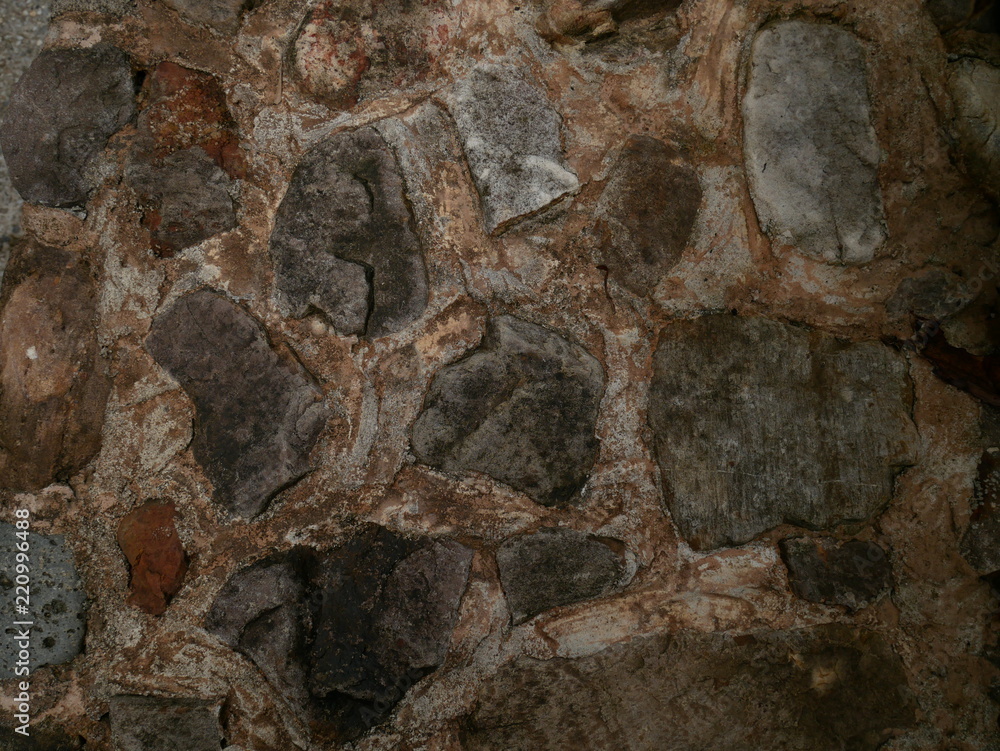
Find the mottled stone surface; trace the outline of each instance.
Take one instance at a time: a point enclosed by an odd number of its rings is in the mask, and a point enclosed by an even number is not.
[[[554,43],[567,44],[579,40],[589,43],[602,40],[618,31],[620,23],[647,16],[662,14],[675,10],[680,4],[680,0],[546,0],[542,5],[544,9],[536,24],[537,31],[547,40]]]
[[[196,699],[166,698],[147,696],[115,696],[110,699],[110,717],[112,740],[116,751],[219,751],[222,745],[222,731],[219,718],[220,706],[215,703]]]
[[[83,255],[26,242],[16,247],[0,291],[0,487],[18,490],[37,490],[55,481],[66,481],[89,463],[99,449],[106,402],[111,387],[106,362],[102,358],[95,329],[97,294],[91,268]]]
[[[51,12],[53,17],[66,13],[75,12],[89,12],[105,14],[114,17],[122,17],[135,7],[135,0],[51,0]]]
[[[480,347],[459,362],[446,367],[436,375],[412,431],[412,448],[419,461],[448,472],[479,471],[520,490],[543,505],[566,504],[582,487],[599,449],[594,427],[604,388],[603,366],[587,351],[547,328],[506,315],[492,319]]]
[[[781,554],[788,568],[791,585],[796,595],[809,601],[843,606],[853,611],[870,605],[888,592],[891,586],[891,566],[887,552],[875,543],[858,540],[851,540],[841,543],[832,538],[786,538],[780,542]]]
[[[1000,570],[1000,447],[991,447],[983,453],[979,463],[973,494],[973,510],[969,525],[962,539],[962,552],[967,561],[981,574],[988,575]]]
[[[26,736],[4,728],[0,728],[0,747],[7,751],[78,751],[81,747],[80,740],[71,737],[59,730],[46,727],[39,727],[38,722],[29,723],[30,734]],[[16,692],[12,695],[17,696]]]
[[[480,196],[486,229],[491,233],[500,231],[517,219],[540,211],[579,186],[578,178],[564,159],[561,136],[561,118],[538,83],[531,82],[519,68],[509,65],[481,64],[455,85],[449,96],[448,105],[455,120],[474,181]]]
[[[940,321],[957,312],[970,302],[972,296],[970,284],[947,269],[932,268],[919,275],[903,279],[886,304],[887,311],[894,315],[913,315],[920,319]]]
[[[134,78],[128,58],[121,50],[106,44],[99,44],[87,49],[51,49],[40,53],[13,90],[0,133],[0,142],[13,184],[25,201],[51,206],[67,207],[82,205],[99,180],[94,167],[110,136],[131,120],[135,113]]]
[[[62,535],[45,535],[29,532],[28,539],[29,614],[25,616],[10,617],[4,627],[4,637],[0,649],[0,668],[5,676],[12,676],[20,647],[12,641],[22,627],[11,625],[14,620],[32,621],[29,650],[31,671],[47,665],[57,665],[69,662],[83,650],[86,625],[86,593],[79,577],[72,552]],[[13,612],[16,597],[25,593],[16,589],[17,564],[18,544],[24,541],[17,536],[18,529],[12,524],[0,523],[0,591]]]
[[[242,11],[254,4],[254,0],[162,0],[163,3],[177,12],[181,18],[190,23],[207,27],[224,34],[233,34],[239,29]]]
[[[622,544],[569,529],[543,529],[537,533],[517,537],[505,542],[496,552],[500,578],[515,624],[521,623],[548,609],[603,595],[622,583],[625,573],[625,563]]]
[[[400,330],[421,315],[427,302],[427,278],[420,241],[415,232],[412,213],[405,198],[403,181],[395,156],[375,129],[367,127],[334,135],[310,151],[295,172],[277,214],[269,246],[276,268],[276,285],[296,318],[319,310],[331,321],[338,333],[378,337]]]
[[[175,509],[173,503],[148,502],[126,516],[119,523],[116,539],[130,566],[130,593],[127,602],[152,615],[159,615],[165,612],[171,598],[179,591],[188,567],[188,561],[175,525]]]
[[[881,192],[878,181],[879,148],[874,131],[866,81],[865,52],[855,37],[846,29],[830,24],[789,19],[764,27],[754,40],[747,89],[743,102],[745,159],[758,220],[762,228],[778,243],[793,245],[805,253],[830,262],[850,264],[865,263],[877,256],[886,238]]]
[[[498,751],[569,748],[588,750],[658,751],[662,749],[729,749],[733,751],[843,749],[874,751],[896,730],[914,723],[914,710],[902,663],[888,643],[875,632],[832,625],[793,630],[762,632],[737,636],[688,632],[635,639],[586,658],[542,661],[524,657],[505,667],[479,691],[478,702],[461,734],[464,751]]]
[[[621,151],[597,205],[598,222],[595,229],[602,259],[612,276],[638,296],[649,295],[655,288],[659,279],[675,265],[686,248],[701,203],[702,193],[696,173],[677,151],[660,140],[646,136],[632,136]]]
[[[968,168],[995,197],[1000,197],[1000,115],[1000,68],[982,60],[963,58],[950,65],[949,85],[956,110],[954,124]]]
[[[150,353],[182,386],[194,403],[196,414],[192,451],[213,485],[215,500],[235,514],[249,518],[260,512],[277,492],[298,480],[310,469],[309,455],[328,417],[320,390],[299,362],[288,351],[274,351],[261,325],[237,305],[214,291],[200,290],[184,296],[155,318],[146,346]]]
[[[743,543],[784,521],[819,530],[846,521],[866,520],[886,506],[892,496],[895,474],[915,458],[916,436],[909,414],[912,398],[905,359],[877,342],[848,343],[825,334],[764,319],[711,315],[665,327],[655,353],[649,412],[667,505],[684,538],[700,549]]]

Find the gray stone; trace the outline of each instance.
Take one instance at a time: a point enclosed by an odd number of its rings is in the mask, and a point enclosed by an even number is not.
[[[844,606],[853,612],[870,605],[888,592],[891,586],[891,566],[887,552],[876,543],[852,539],[841,543],[832,538],[786,538],[780,542],[781,553],[788,569],[792,588],[797,596],[813,602]]]
[[[973,296],[967,282],[957,275],[945,269],[939,268],[931,268],[914,277],[909,277],[902,280],[893,294],[886,303],[886,308],[889,313],[896,316],[912,314],[921,319],[940,321],[959,311],[971,302]]]
[[[251,517],[262,511],[276,493],[297,481],[310,470],[309,457],[329,414],[317,384],[290,352],[273,350],[262,326],[239,306],[211,290],[199,290],[185,296],[155,318],[145,347],[179,383],[193,401],[196,412],[192,450],[214,487],[214,499],[236,515]]]
[[[98,13],[114,17],[122,17],[135,8],[135,0],[52,0],[51,7],[51,13],[53,17],[72,12],[89,12]]]
[[[878,181],[879,147],[876,140],[866,82],[865,52],[848,30],[831,24],[787,19],[762,28],[753,44],[749,79],[743,103],[745,159],[758,219],[763,229],[777,242],[790,244],[807,254],[832,263],[856,264],[870,261],[878,254],[886,238],[882,199]]]
[[[622,544],[569,529],[545,529],[535,534],[520,536],[507,541],[497,550],[497,562],[501,581],[515,624],[523,622],[548,609],[604,595],[621,584],[626,571]]]
[[[989,447],[981,456],[973,491],[973,508],[970,522],[962,538],[961,551],[964,557],[975,570],[982,575],[990,575],[1000,570],[1000,447]]]
[[[661,277],[677,263],[686,247],[699,210],[702,194],[697,175],[676,150],[659,140],[646,136],[632,136],[626,144],[613,167],[596,209],[599,219],[595,229],[603,262],[614,277],[633,293],[642,296],[652,293]]]
[[[464,359],[441,370],[434,379],[412,433],[412,448],[419,461],[447,472],[480,471],[524,493],[545,506],[566,503],[584,485],[599,448],[594,428],[604,388],[604,372],[599,362],[585,350],[546,328],[506,315],[493,319],[479,348]]]
[[[220,705],[196,699],[166,698],[147,696],[115,696],[110,699],[110,717],[112,742],[116,751],[219,751],[223,741],[220,720]]]
[[[781,749],[785,751],[876,751],[895,731],[914,726],[914,703],[901,659],[879,633],[836,625],[738,635],[688,632],[639,638],[584,658],[539,660],[523,657],[504,667],[479,690],[477,703],[461,731],[463,751],[521,751],[571,748],[577,751],[660,751],[664,749],[693,751]]]
[[[28,556],[29,614],[9,617],[0,651],[0,671],[6,676],[12,676],[18,657],[19,648],[12,640],[22,627],[11,625],[13,621],[30,621],[30,669],[34,670],[42,666],[67,663],[83,650],[86,622],[85,618],[86,594],[78,574],[71,549],[67,546],[63,535],[43,535],[28,531],[28,551],[19,551],[16,546],[24,541],[16,535],[20,531],[12,524],[0,523],[0,590],[12,609],[16,603],[15,598],[25,593],[17,588],[17,553],[26,552]]]
[[[955,117],[954,124],[968,169],[996,197],[1000,197],[1000,122],[1000,69],[982,60],[963,58],[949,65],[949,85],[955,106]]]
[[[457,125],[461,141],[481,200],[486,228],[491,233],[501,231],[515,220],[538,212],[579,187],[578,179],[564,159],[561,140],[561,117],[553,108],[545,93],[537,84],[530,82],[519,69],[508,65],[481,64],[455,86],[449,97],[448,105]]]
[[[0,728],[0,748],[4,751],[78,751],[81,747],[81,738],[70,738],[62,729],[48,726],[48,723],[37,723],[33,717],[29,727],[30,735],[26,736],[6,728]]]
[[[87,49],[51,49],[43,51],[35,60],[13,90],[0,133],[0,142],[13,184],[25,201],[56,207],[82,206],[98,180],[94,168],[110,137],[133,118],[136,110],[134,78],[128,57],[119,49],[103,43]]]
[[[427,303],[427,279],[423,255],[395,156],[373,127],[335,134],[309,152],[296,170],[278,212],[269,247],[276,267],[276,284],[295,317],[303,317],[313,311],[321,311],[340,333],[379,337],[402,329],[421,315]]]
[[[850,343],[823,333],[772,321],[711,314],[694,320],[673,323],[663,330],[655,355],[649,412],[667,505],[683,536],[699,550],[742,543],[783,522],[821,530],[841,523],[867,520],[884,508],[892,497],[895,475],[915,458],[917,435],[910,418],[912,395],[905,358],[877,342]]]
[[[252,0],[161,0],[163,4],[174,10],[186,21],[193,24],[205,26],[224,34],[235,34],[239,29],[242,13],[252,4]]]

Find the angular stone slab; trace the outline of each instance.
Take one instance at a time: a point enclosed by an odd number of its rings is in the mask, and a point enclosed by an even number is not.
[[[635,639],[586,658],[538,660],[523,657],[506,666],[480,689],[477,703],[461,732],[463,751],[509,751],[513,749],[574,749],[580,751],[660,751],[664,749],[781,749],[785,751],[813,751],[817,749],[877,750],[896,730],[914,726],[914,704],[901,660],[880,634],[838,625],[827,625],[804,629],[762,632],[737,636],[688,632]]]
[[[276,493],[295,482],[310,470],[309,457],[329,414],[322,400],[322,392],[302,365],[286,350],[280,354],[271,347],[263,327],[243,309],[216,292],[200,290],[184,296],[155,318],[145,348],[178,382],[192,400],[196,411],[192,451],[214,487],[214,499],[234,514],[249,518],[261,512]]]
[[[86,626],[86,593],[77,571],[72,551],[66,544],[64,535],[43,535],[28,531],[29,614],[10,617],[4,627],[3,642],[0,646],[0,671],[6,677],[14,677],[19,648],[12,640],[21,627],[11,625],[13,621],[32,621],[29,650],[30,654],[29,666],[32,671],[43,666],[67,663],[83,651]],[[16,536],[18,531],[13,524],[0,523],[0,593],[13,610],[16,596],[24,594],[16,589],[17,544],[23,541]]]
[[[792,589],[797,596],[813,602],[843,606],[855,611],[872,604],[891,589],[891,566],[887,552],[876,543],[858,540],[851,540],[841,543],[832,538],[786,538],[780,542],[781,555],[788,568]]]
[[[38,490],[54,482],[65,482],[87,465],[100,449],[105,408],[111,385],[96,333],[97,295],[92,269],[81,254],[24,242],[15,248],[0,291],[0,487],[25,491]]]
[[[745,160],[759,225],[777,242],[793,245],[806,254],[831,263],[861,264],[877,256],[886,238],[882,199],[878,179],[879,152],[867,89],[865,55],[861,46],[849,30],[830,24],[787,19],[762,28],[753,43],[748,85],[743,102]]]
[[[152,615],[159,615],[164,612],[173,596],[179,591],[188,567],[188,560],[175,526],[175,508],[173,503],[148,502],[124,517],[119,524],[116,539],[130,566],[130,593],[127,602]]]
[[[538,212],[579,187],[578,179],[565,160],[561,140],[561,117],[552,106],[542,86],[528,80],[518,68],[509,65],[481,64],[455,86],[449,97],[448,106],[455,120],[474,181],[480,196],[486,229],[491,233],[501,231],[515,220]]]
[[[112,741],[116,751],[219,751],[222,745],[222,730],[219,718],[221,707],[217,704],[196,699],[180,699],[145,696],[115,696],[110,699],[110,717]]]
[[[448,472],[480,471],[524,493],[545,506],[566,503],[582,487],[595,460],[599,444],[595,434],[596,419],[604,388],[604,373],[601,364],[583,348],[540,326],[507,315],[493,319],[479,348],[460,361],[441,370],[434,379],[412,432],[412,449],[420,462]]]
[[[519,624],[548,609],[604,595],[623,583],[626,567],[622,544],[569,529],[543,529],[537,533],[516,537],[503,543],[497,552],[497,561],[501,582],[511,610],[513,622]]]
[[[405,197],[403,180],[395,156],[380,135],[369,126],[357,130],[335,134],[310,151],[296,170],[278,211],[269,247],[276,267],[276,284],[295,317],[303,317],[314,311],[323,312],[340,334],[379,337],[402,329],[421,315],[427,303],[427,277],[420,241],[414,230],[414,220]]]
[[[12,91],[0,133],[0,142],[13,184],[25,201],[55,207],[82,206],[97,182],[94,166],[110,137],[133,118],[136,110],[134,78],[128,57],[119,49],[102,43],[87,49],[52,49],[41,52]]]
[[[982,60],[963,58],[950,64],[949,84],[956,110],[954,124],[969,169],[995,197],[1000,197],[1000,69]]]
[[[646,136],[632,136],[621,151],[596,207],[599,219],[595,229],[603,262],[615,278],[636,295],[645,296],[653,292],[661,277],[678,262],[687,245],[700,207],[702,194],[697,175],[677,151],[660,140]]]
[[[915,457],[917,436],[910,418],[912,396],[905,358],[877,342],[849,343],[823,333],[763,319],[712,315],[667,326],[655,353],[649,412],[667,505],[675,523],[692,546],[703,549],[744,543],[784,521],[813,529],[829,528],[842,522],[867,520],[886,506],[892,497],[895,475]]]

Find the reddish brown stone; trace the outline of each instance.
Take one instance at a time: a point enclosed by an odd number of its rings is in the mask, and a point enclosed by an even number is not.
[[[160,615],[165,611],[171,598],[179,591],[187,569],[187,558],[175,526],[175,509],[173,503],[148,502],[123,518],[119,525],[116,538],[131,567],[130,593],[127,602],[152,615]]]

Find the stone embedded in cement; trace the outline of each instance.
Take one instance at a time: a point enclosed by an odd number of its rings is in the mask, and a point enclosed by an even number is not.
[[[867,90],[865,52],[851,32],[832,24],[787,19],[764,27],[753,43],[748,85],[743,102],[745,159],[758,221],[775,242],[793,245],[807,254],[831,263],[857,264],[871,261],[880,251],[886,238],[882,199],[878,179],[879,153]]]
[[[511,65],[480,64],[466,77],[457,83],[450,95],[448,105],[455,120],[474,181],[480,195],[486,228],[491,233],[501,230],[515,220],[538,212],[579,187],[577,177],[564,159],[561,138],[561,117],[553,108],[541,86],[528,80],[522,71]]]
[[[0,132],[0,142],[13,185],[25,201],[55,207],[82,206],[98,182],[95,166],[110,137],[134,117],[136,105],[133,73],[127,55],[117,48],[102,43],[86,49],[49,49],[40,53],[13,89]]]
[[[823,530],[843,522],[868,520],[891,500],[896,473],[916,456],[916,432],[910,418],[912,395],[904,357],[876,342],[850,343],[823,333],[763,319],[713,315],[672,324],[663,330],[654,358],[649,414],[667,505],[683,536],[697,549],[744,543],[782,522]]]
[[[740,634],[687,632],[634,639],[585,658],[538,660],[524,656],[505,666],[479,689],[477,702],[462,728],[461,743],[464,751],[507,751],[511,749],[553,749],[655,751],[663,749],[781,749],[785,751],[812,751],[816,749],[876,750],[897,731],[914,726],[914,705],[902,662],[881,634],[839,625]]]
[[[97,294],[92,271],[84,255],[27,242],[15,247],[0,293],[0,488],[27,491],[38,490],[54,482],[65,482],[86,466],[99,450],[106,403],[111,386],[106,363],[102,357],[96,331]]]
[[[82,741],[80,737],[72,738],[59,728],[50,726],[46,723],[39,723],[33,719],[29,724],[29,735],[26,736],[6,728],[0,728],[0,747],[5,751],[80,751]]]
[[[158,363],[176,379],[194,403],[196,413],[192,451],[214,487],[214,499],[236,515],[250,518],[262,511],[273,496],[305,475],[310,470],[309,455],[323,428],[328,412],[322,401],[322,392],[292,354],[273,350],[262,326],[239,306],[219,294],[205,289],[187,294],[155,318],[146,346]]]
[[[947,269],[933,267],[916,276],[903,279],[886,303],[886,311],[893,315],[902,316],[911,314],[920,319],[935,321],[940,321],[957,312],[970,303],[974,294],[968,282]]]
[[[28,614],[10,617],[4,628],[3,641],[0,645],[0,668],[5,676],[13,676],[20,648],[13,640],[22,627],[11,625],[15,621],[33,621],[30,629],[29,664],[32,671],[43,666],[67,663],[83,650],[86,622],[86,594],[76,568],[72,551],[66,543],[63,535],[45,535],[29,532],[27,543],[29,589]],[[0,591],[13,612],[17,596],[25,593],[17,589],[18,563],[18,544],[23,543],[14,524],[0,523]]]
[[[207,27],[224,34],[235,34],[239,29],[242,13],[252,4],[252,0],[161,0],[164,4],[177,12],[181,18],[190,23]]]
[[[116,539],[130,566],[130,593],[127,602],[152,615],[160,615],[165,611],[172,597],[179,591],[187,569],[187,558],[175,526],[175,509],[173,503],[161,503],[149,502],[141,506],[123,518],[119,524]]]
[[[447,472],[480,471],[524,493],[545,506],[566,503],[581,489],[595,460],[599,443],[595,434],[596,417],[604,389],[604,372],[599,362],[583,348],[540,326],[507,315],[493,319],[480,347],[470,355],[437,373],[412,431],[412,448],[419,461]]]
[[[220,751],[223,740],[220,718],[220,706],[212,702],[186,698],[164,698],[148,696],[115,696],[110,699],[110,718],[112,742],[116,751]]]
[[[995,197],[1000,197],[1000,68],[978,59],[964,58],[950,64],[949,85],[955,106],[954,127],[959,137],[959,144],[964,154],[967,167]]]
[[[50,10],[53,18],[59,15],[72,12],[86,12],[99,13],[115,17],[122,17],[135,8],[135,0],[52,0]]]
[[[843,606],[855,611],[872,604],[889,591],[891,584],[891,565],[886,551],[876,543],[852,539],[842,543],[833,538],[786,538],[780,542],[781,553],[788,569],[792,589],[797,596],[813,602]]]
[[[496,553],[501,582],[511,610],[513,622],[519,624],[548,609],[604,595],[621,584],[626,570],[621,544],[614,545],[600,538],[570,529],[544,529],[538,533],[516,537],[505,542]]]
[[[1000,571],[1000,447],[991,447],[984,452],[980,460],[973,493],[973,509],[971,519],[962,539],[961,550],[964,557],[977,572],[983,575],[988,575]]]
[[[646,136],[632,136],[621,151],[596,207],[598,222],[595,229],[603,263],[614,277],[637,296],[651,295],[662,276],[678,262],[688,243],[700,206],[702,194],[697,175],[676,150],[659,140]]]
[[[380,337],[402,329],[421,315],[427,303],[427,279],[421,243],[414,230],[414,220],[404,194],[404,184],[395,156],[375,129],[368,127],[333,135],[309,152],[296,170],[279,210],[269,245],[276,268],[276,285],[297,318],[315,311],[323,312],[340,334]]]

